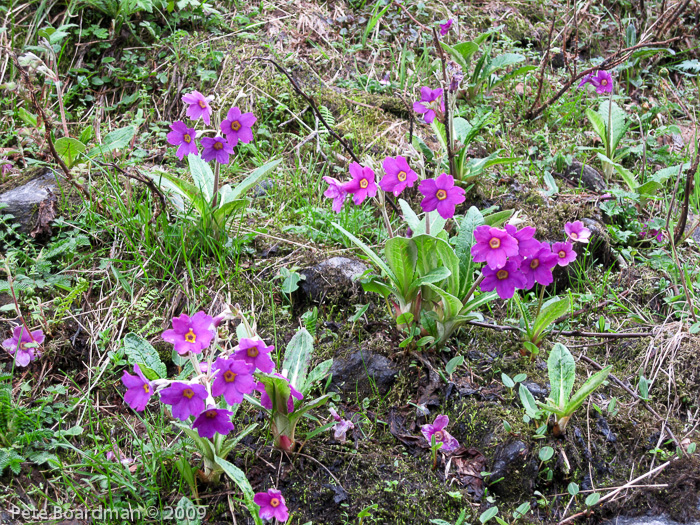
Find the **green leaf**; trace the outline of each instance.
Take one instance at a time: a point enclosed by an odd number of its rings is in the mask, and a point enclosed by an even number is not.
[[[174,514],[176,518],[177,525],[201,525],[201,520],[199,517],[199,509],[186,496],[182,496],[177,505]]]
[[[615,169],[622,178],[627,185],[630,190],[636,192],[639,185],[637,180],[635,176],[631,171],[616,163],[612,162]],[[608,158],[598,152],[598,157],[605,162]]]
[[[553,456],[554,454],[554,450],[552,447],[546,446],[539,451],[539,458],[542,462],[546,462],[550,460]]]
[[[393,237],[386,242],[384,252],[385,257],[389,266],[396,277],[399,290],[403,296],[407,296],[413,280],[416,267],[417,253],[417,248],[415,242],[411,239],[403,237]]]
[[[499,70],[514,64],[524,61],[526,57],[523,55],[515,53],[505,53],[496,57],[488,63],[482,75],[482,78],[490,76],[493,73]]]
[[[441,281],[450,277],[451,273],[449,269],[444,267],[440,267],[432,270],[427,274],[417,279],[411,283],[409,290],[409,295],[414,290],[428,283],[435,283]]]
[[[549,328],[557,319],[569,311],[571,304],[569,296],[553,301],[544,306],[535,320],[532,328],[535,340],[531,342],[536,344],[539,343],[545,330]]]
[[[569,350],[562,344],[556,343],[550,353],[547,364],[551,388],[551,398],[554,404],[564,410],[574,385],[575,377],[575,362],[573,357]]]
[[[612,369],[612,365],[611,365],[592,375],[576,393],[571,398],[565,409],[567,414],[572,414],[578,407],[582,405],[586,398],[606,380]]]
[[[596,133],[602,141],[604,145],[607,145],[606,125],[601,115],[597,113],[590,108],[585,109],[585,113],[593,127]]]
[[[195,185],[200,191],[206,201],[210,202],[212,199],[214,183],[214,174],[208,163],[203,160],[198,154],[190,153],[187,157],[191,175]]]
[[[459,315],[462,308],[462,302],[457,298],[431,283],[425,285],[438,294],[442,300],[443,316],[443,320],[448,320]]]
[[[243,497],[245,504],[249,511],[253,520],[256,525],[264,525],[259,515],[259,511],[260,507],[254,503],[254,492],[250,483],[246,477],[244,472],[231,463],[220,457],[215,458],[216,463],[220,466],[227,475],[238,487],[243,493]]]
[[[308,369],[314,349],[314,340],[310,333],[304,328],[300,328],[287,345],[283,365],[283,373],[289,380],[290,384],[300,391],[305,390]]]
[[[498,507],[495,506],[488,509],[480,515],[479,520],[482,524],[484,524],[491,520],[493,518],[498,514]]]
[[[333,359],[331,358],[321,363],[311,370],[307,377],[305,386],[305,390],[301,391],[304,396],[317,383],[321,381],[327,377],[329,373],[333,363]]]
[[[509,210],[505,210],[484,216],[484,224],[494,227],[499,227],[509,219],[513,214],[514,210],[510,209]]]
[[[260,373],[255,375],[263,385],[272,403],[272,410],[273,415],[278,413],[284,415],[288,414],[287,402],[291,394],[290,383],[284,379],[271,374],[264,374]]]
[[[134,126],[127,126],[113,131],[106,135],[101,145],[99,145],[90,150],[88,154],[89,157],[94,157],[101,154],[103,155],[112,151],[126,148],[129,145],[135,134],[136,130]]]
[[[585,503],[586,505],[590,507],[596,505],[600,499],[600,493],[592,493],[586,498]]]
[[[501,375],[501,379],[504,386],[511,389],[515,387],[515,383],[507,374],[503,373]]]
[[[131,365],[138,364],[145,376],[151,380],[167,378],[167,368],[162,362],[155,348],[143,338],[133,333],[129,333],[124,338],[122,343],[127,357]]]
[[[572,496],[576,496],[579,492],[579,486],[574,482],[570,482],[567,488],[568,493]]]
[[[271,161],[256,169],[241,182],[232,189],[231,192],[226,195],[226,201],[222,198],[221,204],[238,199],[254,185],[264,176],[277,167],[281,163],[283,159],[280,159]]]
[[[461,354],[452,358],[445,366],[446,371],[448,375],[452,375],[457,369],[460,366],[464,363],[464,358]]]
[[[537,404],[534,398],[528,389],[522,384],[520,384],[518,394],[519,392],[519,397],[525,409],[527,415],[534,419],[537,415],[538,411]]]
[[[86,147],[80,140],[67,137],[63,137],[55,141],[54,146],[58,154],[69,168],[73,166],[78,156],[85,151]]]
[[[415,233],[419,229],[420,225],[420,220],[411,207],[404,199],[399,199],[398,202],[402,212],[405,220],[411,230]]]
[[[606,133],[606,138],[612,138],[611,142],[604,141],[607,147],[606,149],[614,159],[616,150],[620,141],[626,133],[629,127],[626,112],[615,103],[608,100],[602,100],[598,109],[598,113],[605,125]],[[609,123],[612,129],[607,128]],[[609,121],[609,114],[611,117]]]

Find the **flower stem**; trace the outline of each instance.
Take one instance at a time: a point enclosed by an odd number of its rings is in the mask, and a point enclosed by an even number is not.
[[[475,291],[478,285],[482,282],[485,277],[486,276],[482,273],[473,284],[470,289],[469,289],[462,302],[463,305],[468,302],[471,297]]]
[[[540,292],[538,306],[535,318],[539,315],[543,301],[544,292],[546,287],[542,285],[540,285]]]
[[[426,226],[425,231],[426,235],[430,235],[430,212],[426,212],[425,214]]]

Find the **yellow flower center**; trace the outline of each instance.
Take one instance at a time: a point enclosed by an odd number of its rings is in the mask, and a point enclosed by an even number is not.
[[[148,384],[147,383],[143,385],[144,391],[146,393],[150,393],[150,388]]]
[[[191,143],[191,136],[189,134],[185,134],[183,137],[183,139],[187,144]]]
[[[196,335],[191,328],[190,328],[188,332],[185,334],[184,339],[189,343],[195,343],[196,341],[197,336]]]
[[[231,128],[233,131],[237,131],[241,128],[241,124],[237,121],[232,121],[231,124]]]
[[[565,258],[566,256],[566,252],[564,250],[560,250],[558,253],[559,258]]]
[[[201,99],[198,103],[200,107],[200,108],[204,109],[208,106],[207,105],[206,101],[202,100]]]
[[[26,351],[27,347],[27,343],[25,342],[21,342],[19,345],[20,350]]]
[[[188,388],[187,387],[184,391],[183,389],[183,396],[189,398],[187,399],[192,399],[193,395],[194,397],[194,392],[192,389]]]
[[[534,269],[538,268],[539,264],[539,259],[534,259],[530,262],[530,266],[533,270]]]
[[[501,242],[499,238],[494,237],[489,241],[489,245],[492,249],[496,249],[500,248]]]
[[[445,190],[439,189],[436,194],[436,198],[441,201],[446,199],[447,198],[447,194]]]
[[[362,179],[360,182],[360,186],[362,189],[366,189],[367,188],[369,184],[367,179]]]
[[[575,240],[578,239],[578,234],[574,232],[573,231],[570,235],[571,238]]]
[[[226,371],[224,374],[224,380],[228,383],[234,382],[237,375],[237,374],[234,373],[230,371]]]
[[[607,85],[607,81],[608,80],[604,79],[601,81],[601,85],[605,86]]]
[[[217,417],[217,413],[216,410],[210,410],[205,413],[205,414],[207,418],[212,419],[216,418]]]
[[[496,275],[499,280],[503,280],[507,278],[509,274],[508,271],[502,269],[498,271]]]
[[[438,431],[434,433],[435,440],[436,442],[440,442],[443,441],[444,437],[443,431]]]
[[[254,358],[258,356],[259,355],[259,351],[257,347],[255,345],[247,350],[247,355],[250,357]]]
[[[406,180],[407,176],[406,172],[402,171],[400,171],[397,175],[397,179],[402,182]]]
[[[280,500],[277,498],[272,498],[270,501],[270,505],[275,508],[279,506],[280,504]]]
[[[223,143],[217,141],[213,146],[214,149],[217,150],[217,151],[222,149],[223,147]]]

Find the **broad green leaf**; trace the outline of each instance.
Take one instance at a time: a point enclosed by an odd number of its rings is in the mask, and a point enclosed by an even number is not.
[[[533,324],[532,331],[535,338],[534,343],[539,343],[542,335],[546,329],[560,317],[568,312],[571,306],[571,299],[567,296],[558,300],[549,302],[543,306]]]
[[[471,123],[465,119],[460,117],[454,119],[455,138],[465,146],[468,146],[478,134],[487,124],[493,112],[488,112],[478,117]]]
[[[608,100],[602,100],[598,109],[598,113],[605,125],[606,135],[612,139],[609,143],[607,140],[603,142],[608,146],[607,150],[613,157],[620,141],[624,136],[629,128],[626,112],[615,103]],[[610,123],[611,129],[607,128]],[[609,114],[611,115],[610,121]]]
[[[601,115],[597,113],[590,108],[585,109],[585,113],[592,125],[596,133],[599,137],[605,146],[607,143],[606,125]]]
[[[306,379],[305,389],[301,392],[305,395],[317,383],[321,381],[327,377],[329,373],[333,363],[333,359],[329,359],[324,361],[311,370]]]
[[[372,276],[372,280],[361,282],[362,287],[365,292],[371,292],[380,294],[384,299],[393,293],[399,293],[397,291],[378,280],[377,280],[376,276]]]
[[[85,151],[86,147],[82,142],[76,139],[64,137],[55,141],[54,146],[58,154],[69,168],[73,166],[78,156]]]
[[[249,511],[253,520],[256,525],[263,525],[263,522],[259,515],[259,506],[254,503],[254,492],[244,472],[234,465],[222,458],[218,457],[214,459],[219,466],[220,466],[227,475],[238,487],[243,493],[243,497],[245,504]]]
[[[152,380],[166,378],[167,374],[166,366],[162,362],[155,348],[143,338],[133,333],[128,333],[122,341],[125,352],[130,364],[134,365],[138,364],[145,376]],[[144,367],[149,369],[145,371]]]
[[[450,277],[451,273],[449,269],[445,267],[440,267],[432,270],[427,274],[413,281],[410,286],[409,290],[409,294],[412,294],[414,290],[428,283],[435,283],[441,281]]]
[[[417,253],[417,248],[415,242],[411,239],[403,237],[393,237],[386,242],[384,252],[387,263],[396,277],[398,286],[402,295],[407,296],[413,280],[416,267]]]
[[[94,157],[100,154],[104,155],[105,154],[117,150],[125,149],[129,145],[135,134],[136,130],[134,126],[127,126],[108,133],[101,144],[91,149],[88,154],[89,157]]]
[[[188,156],[188,162],[191,174],[195,187],[198,187],[204,198],[208,203],[212,200],[214,181],[214,174],[207,162],[205,161],[197,154],[190,153]]]
[[[282,368],[292,386],[301,391],[305,389],[307,374],[314,348],[314,340],[310,333],[304,328],[300,328],[287,345]]]
[[[551,388],[551,398],[554,404],[562,409],[566,406],[573,388],[575,379],[575,361],[569,350],[562,344],[556,343],[550,353],[547,364]]]
[[[415,271],[415,275],[420,276],[426,275],[435,268],[443,266],[440,260],[436,246],[438,243],[443,241],[431,235],[419,234],[412,238],[417,248],[417,257]]]
[[[554,450],[551,446],[546,446],[539,450],[539,458],[542,462],[546,462],[550,460],[554,455]]]
[[[528,416],[535,418],[538,411],[536,402],[534,398],[528,389],[521,383],[518,391],[520,400],[523,405]]]
[[[230,193],[226,195],[227,202],[238,199],[254,185],[264,176],[277,167],[281,163],[283,159],[280,159],[271,161],[256,169],[241,182],[232,189]]]
[[[458,44],[454,46],[454,49],[463,59],[467,66],[472,57],[479,50],[479,46],[477,43],[470,41],[466,41]]]
[[[248,201],[244,199],[238,199],[240,200],[230,201],[219,206],[213,211],[212,216],[217,225],[223,227],[231,216],[247,207]]]
[[[451,376],[456,370],[456,369],[464,363],[464,358],[461,354],[451,358],[445,366],[446,372]]]
[[[182,496],[175,509],[175,513],[177,525],[201,525],[201,520],[199,517],[199,510],[186,496]]]
[[[501,379],[504,386],[511,389],[515,387],[515,383],[507,374],[503,373],[502,372]]]
[[[630,191],[637,191],[638,185],[637,179],[633,173],[629,170],[618,164],[611,162],[618,173],[622,177],[624,181],[627,185]],[[598,157],[605,162],[610,160],[600,153],[597,153]]]
[[[479,520],[482,524],[486,523],[496,516],[499,512],[498,507],[495,506],[488,509],[480,515]]]
[[[499,227],[503,225],[513,214],[514,210],[510,209],[508,210],[504,210],[491,214],[484,216],[484,224],[494,227]]]
[[[331,394],[326,394],[311,401],[307,402],[295,409],[294,413],[289,415],[289,419],[293,429],[296,425],[300,418],[306,414],[311,410],[319,407],[331,400]]]
[[[474,243],[474,238],[473,233],[476,228],[484,224],[484,218],[480,211],[475,206],[471,206],[459,224],[459,232],[454,241],[456,254],[460,260],[468,259],[471,260],[471,248]]]
[[[505,53],[498,56],[489,62],[483,74],[484,77],[489,76],[493,73],[499,70],[514,64],[524,61],[526,57],[523,55],[515,53]]]
[[[443,319],[448,320],[459,315],[462,308],[462,302],[456,297],[452,295],[431,283],[425,284],[442,298]]]
[[[399,199],[398,201],[405,220],[411,230],[416,233],[420,226],[420,220],[408,203],[403,199]]]
[[[442,287],[447,290],[451,295],[459,296],[461,291],[460,288],[460,261],[455,252],[454,248],[446,241],[441,239],[436,245],[437,252],[441,262],[450,272],[450,274],[447,278],[447,282]]]
[[[461,315],[465,315],[470,312],[477,310],[482,306],[494,300],[498,297],[497,292],[493,291],[494,292],[481,293],[466,303],[464,305],[460,313]]]
[[[566,406],[566,410],[567,414],[572,414],[585,400],[590,394],[604,382],[612,369],[611,365],[592,375],[576,393],[571,398],[569,402]]]

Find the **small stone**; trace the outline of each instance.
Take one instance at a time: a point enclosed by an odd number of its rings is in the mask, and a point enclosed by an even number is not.
[[[259,197],[263,197],[268,195],[269,191],[275,187],[274,181],[269,179],[265,179],[254,186],[253,191],[254,197],[258,198]]]
[[[542,386],[535,382],[531,380],[527,380],[522,383],[533,396],[535,398],[542,401],[548,396],[551,390],[548,385]]]
[[[520,484],[525,493],[530,493],[534,489],[536,477],[536,465],[529,457],[529,448],[523,441],[515,440],[497,446],[493,458],[493,465],[489,471],[491,474],[488,480],[491,484],[490,489],[497,494],[503,495],[514,489],[513,482]]]
[[[0,195],[0,204],[7,204],[0,211],[3,214],[10,214],[14,216],[13,222],[19,224],[19,232],[28,234],[35,228],[37,210],[42,202],[49,198],[49,192],[56,195],[58,191],[53,173],[49,171],[47,171],[24,184],[1,194]]]
[[[564,170],[562,176],[575,184],[578,183],[583,187],[587,189],[600,192],[605,191],[606,187],[606,184],[602,175],[595,169],[589,165],[574,161],[571,165]]]
[[[362,293],[362,287],[356,280],[369,268],[359,261],[343,257],[332,257],[312,267],[300,271],[307,278],[299,283],[301,290],[313,300],[318,302],[329,299],[347,298]]]
[[[357,393],[361,398],[370,395],[375,387],[380,395],[385,395],[393,384],[400,371],[393,361],[382,355],[367,350],[355,349],[347,357],[335,359],[330,371],[332,376],[330,389],[334,391],[340,391],[346,394],[353,394]]]

